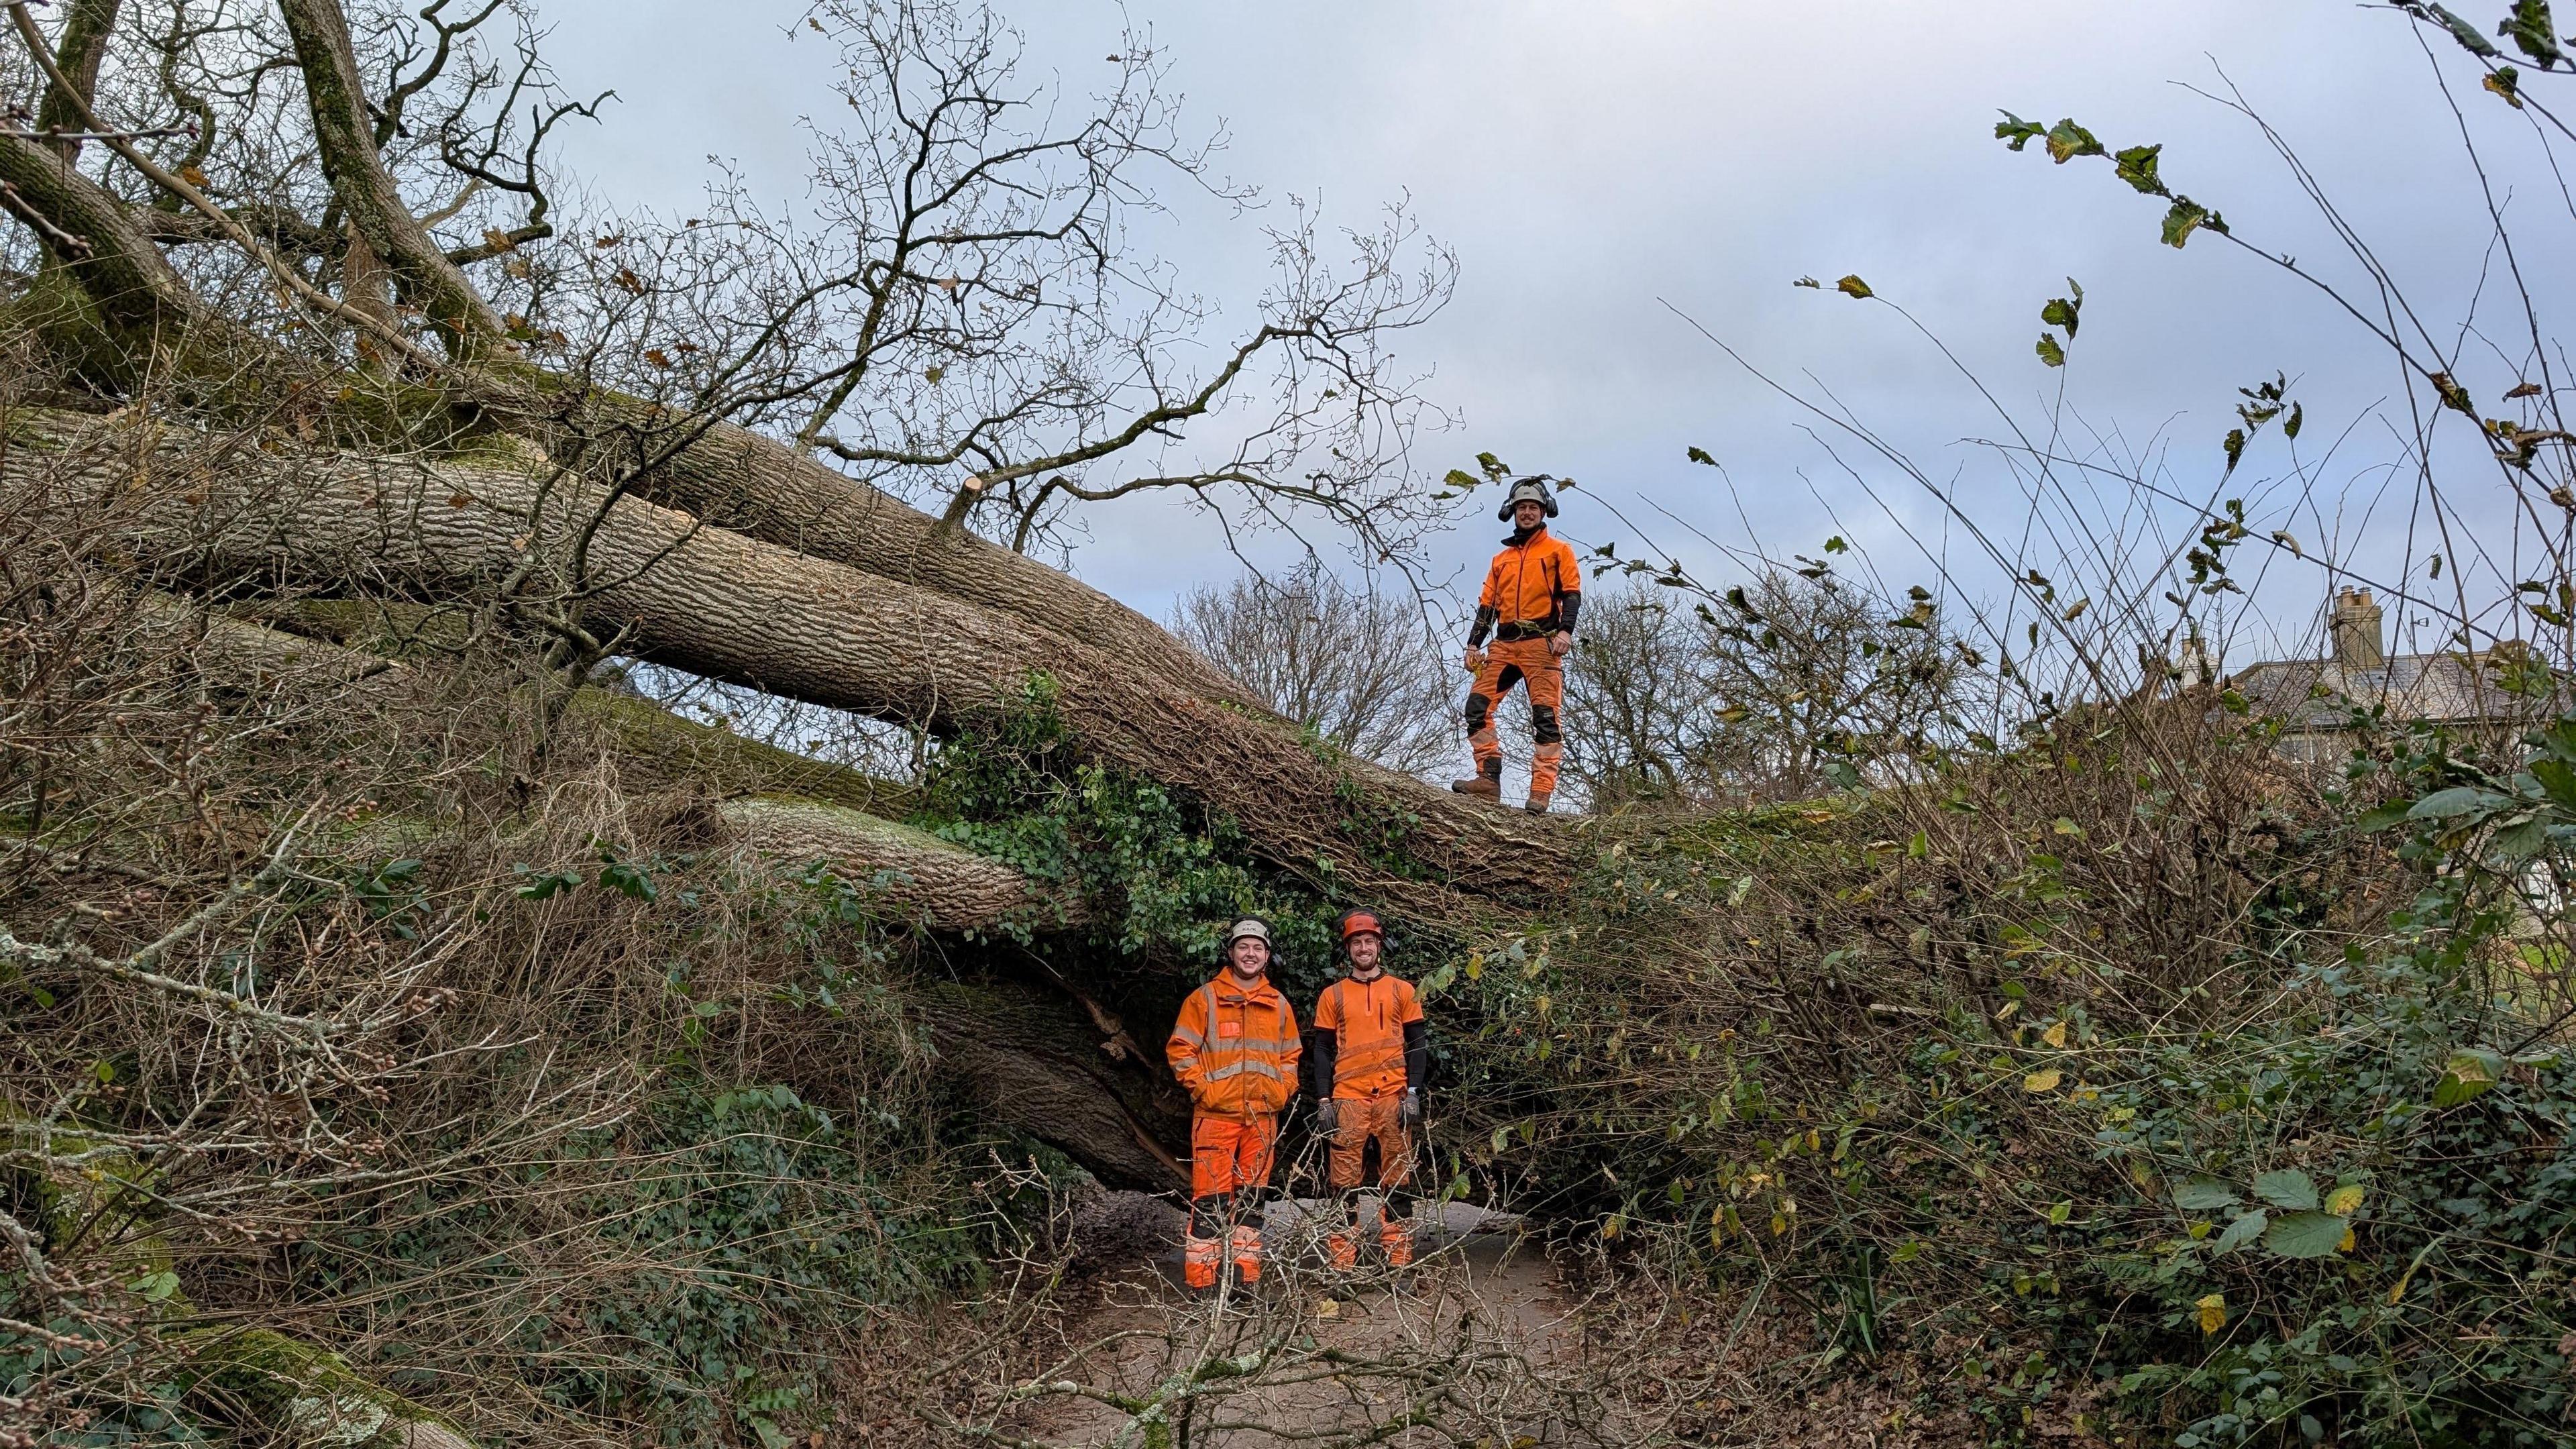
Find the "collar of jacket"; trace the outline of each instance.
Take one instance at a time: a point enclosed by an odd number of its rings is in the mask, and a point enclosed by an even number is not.
[[[1284,999],[1266,973],[1249,987],[1237,984],[1230,969],[1221,972],[1211,985],[1215,988],[1219,1001],[1238,1001],[1250,1004],[1263,1004]]]
[[[1547,525],[1543,523],[1524,536],[1517,528],[1512,534],[1505,537],[1502,541],[1506,546],[1521,547],[1535,542],[1548,536]]]

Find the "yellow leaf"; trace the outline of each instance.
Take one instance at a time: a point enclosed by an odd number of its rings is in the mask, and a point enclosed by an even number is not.
[[[2350,1217],[2364,1201],[2365,1188],[2357,1184],[2348,1184],[2334,1189],[2327,1194],[2323,1203],[2325,1211],[2337,1216]]]
[[[1775,1212],[1771,1219],[1771,1229],[1775,1236],[1785,1235],[1788,1229],[1788,1220],[1785,1215]]]
[[[2212,1293],[2197,1300],[2198,1322],[2205,1335],[2214,1334],[2224,1327],[2227,1317],[2222,1294]]]
[[[2061,1019],[2042,1034],[2041,1040],[2051,1048],[2064,1049],[2068,1035],[2068,1023]]]
[[[1484,966],[1484,957],[1482,952],[1471,952],[1465,968],[1466,973],[1471,980],[1480,979]]]
[[[2058,1069],[2051,1068],[2026,1075],[2022,1088],[2027,1092],[2036,1094],[2051,1092],[2059,1085],[2062,1079],[2062,1074]]]
[[[1334,1319],[1339,1317],[1340,1305],[1336,1300],[1326,1297],[1318,1300],[1315,1306],[1315,1316],[1320,1319]]]
[[[2353,1251],[2356,1245],[2356,1237],[2353,1229],[2347,1226],[2337,1246],[2337,1251],[2343,1253],[2349,1253]]]
[[[1996,1012],[1996,1020],[2001,1021],[2007,1019],[2018,1011],[2021,1003],[2017,1000],[2009,1001]]]

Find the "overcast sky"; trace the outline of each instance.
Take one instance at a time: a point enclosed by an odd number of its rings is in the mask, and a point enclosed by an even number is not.
[[[1133,0],[1123,18],[1151,29],[1195,118],[1230,135],[1222,169],[1274,197],[1309,196],[1352,225],[1402,196],[1463,264],[1455,302],[1404,348],[1463,427],[1427,443],[1430,474],[1490,448],[1516,467],[1580,478],[1561,531],[1585,543],[1629,537],[1591,498],[1607,498],[1712,577],[1727,572],[1717,551],[1655,515],[1659,504],[1723,545],[1814,552],[1828,534],[1848,535],[1896,586],[1930,574],[1897,525],[1800,428],[1805,419],[1675,315],[1685,313],[1778,378],[1832,392],[1961,494],[1982,526],[2010,535],[2031,512],[1976,439],[2003,425],[1936,350],[1891,311],[1790,284],[1856,273],[1916,314],[2021,415],[2037,419],[2058,384],[2089,425],[2168,443],[2177,487],[2214,488],[2237,387],[2288,372],[2306,409],[2305,458],[2344,442],[2320,476],[2329,491],[2382,489],[2407,416],[2394,364],[2329,302],[2216,239],[2159,246],[2160,203],[2131,193],[2099,161],[2059,167],[1991,139],[1999,108],[2046,122],[2072,114],[2114,146],[2158,140],[2166,179],[2224,212],[2238,233],[2347,281],[2358,274],[2251,124],[2184,87],[2240,87],[2435,317],[2455,320],[2486,254],[2486,226],[2451,113],[2404,22],[2345,0],[2173,0],[2155,5],[1819,0],[1793,5],[1631,0],[1312,0],[1287,6]],[[829,51],[793,28],[804,7],[756,0],[541,0],[553,61],[571,90],[618,89],[603,125],[567,135],[563,161],[603,197],[687,213],[719,161],[739,168],[757,195],[802,196],[806,117],[837,126]],[[1187,585],[1235,571],[1206,527],[1160,504],[1096,512],[1074,565],[1087,580],[1158,614]],[[1092,0],[1002,5],[1029,36],[1029,73],[1077,92],[1108,79],[1123,12]],[[1188,215],[1149,239],[1201,291],[1247,298],[1261,285],[1257,221]],[[2033,357],[2040,308],[2071,275],[2086,288],[2082,333],[2063,375]],[[1885,468],[1873,468],[1881,499],[1937,548],[1945,536],[1937,504]],[[1480,512],[1437,547],[1465,593],[1499,530]],[[2564,272],[2568,218],[2556,195],[2527,201],[2548,272]],[[2229,492],[2260,491],[2291,457],[2276,439],[2257,443]],[[2270,586],[2276,608],[2324,593],[2321,577],[2304,571]],[[2469,90],[2462,102],[2514,143],[2502,106]],[[2405,564],[2386,541],[2371,563],[2393,577]],[[2500,392],[2512,370],[2488,367],[2472,387]],[[1694,445],[1725,463],[1725,476],[1684,460]],[[2404,509],[2412,483],[2399,477],[2383,509]]]

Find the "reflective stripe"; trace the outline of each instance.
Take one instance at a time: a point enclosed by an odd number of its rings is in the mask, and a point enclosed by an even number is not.
[[[1172,1033],[1173,1038],[1185,1041],[1193,1046],[1204,1046],[1206,1038],[1182,1024],[1176,1023]]]
[[[1247,1072],[1265,1076],[1275,1080],[1285,1080],[1280,1068],[1274,1063],[1258,1059],[1247,1059],[1228,1063],[1212,1068],[1204,1073],[1201,1080],[1207,1082],[1222,1080]]]

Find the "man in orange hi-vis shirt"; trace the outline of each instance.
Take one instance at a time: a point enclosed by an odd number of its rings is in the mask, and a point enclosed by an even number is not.
[[[1357,909],[1342,916],[1339,933],[1350,965],[1347,976],[1325,988],[1317,1004],[1312,1074],[1320,1124],[1331,1140],[1327,1179],[1340,1201],[1340,1221],[1325,1243],[1333,1267],[1346,1271],[1357,1265],[1353,1232],[1366,1187],[1380,1189],[1375,1236],[1390,1266],[1404,1267],[1412,1261],[1411,1200],[1405,1189],[1411,1178],[1410,1132],[1419,1124],[1428,1060],[1425,1020],[1415,987],[1383,970],[1384,929],[1374,913]],[[1366,1154],[1372,1144],[1378,1149],[1375,1183],[1367,1181]]]
[[[1572,548],[1548,533],[1545,521],[1558,515],[1559,505],[1541,478],[1516,480],[1498,516],[1516,525],[1489,567],[1465,656],[1466,667],[1476,677],[1464,709],[1476,773],[1451,785],[1456,792],[1499,801],[1504,760],[1493,714],[1515,683],[1526,681],[1532,714],[1533,754],[1530,791],[1525,808],[1533,814],[1547,811],[1557,780],[1563,751],[1560,717],[1563,659],[1571,649],[1581,601],[1581,568]],[[1490,652],[1482,646],[1490,630],[1495,640]]]
[[[1192,1203],[1185,1241],[1185,1280],[1193,1290],[1216,1287],[1222,1261],[1230,1257],[1238,1282],[1256,1284],[1262,1269],[1260,1218],[1273,1166],[1279,1114],[1294,1093],[1301,1048],[1298,1026],[1288,1002],[1267,979],[1272,934],[1265,921],[1249,918],[1236,922],[1226,937],[1226,967],[1185,1001],[1167,1043],[1167,1058],[1194,1105],[1191,1145]]]

